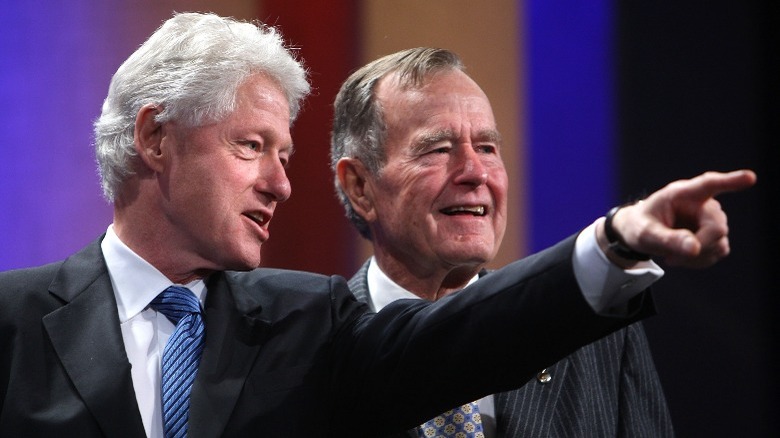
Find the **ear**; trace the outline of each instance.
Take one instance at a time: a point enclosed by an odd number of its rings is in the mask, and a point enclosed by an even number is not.
[[[164,168],[162,147],[163,133],[162,125],[156,122],[155,118],[159,113],[159,107],[153,104],[147,104],[140,109],[136,117],[134,132],[134,146],[137,153],[142,162],[150,169],[154,172],[161,172]]]
[[[374,207],[374,202],[372,181],[369,177],[370,173],[363,163],[359,159],[353,158],[343,158],[338,161],[336,169],[337,177],[342,189],[349,199],[355,212],[365,220],[370,223],[376,219],[376,211]]]

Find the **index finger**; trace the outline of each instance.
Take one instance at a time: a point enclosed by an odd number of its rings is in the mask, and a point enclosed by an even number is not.
[[[721,193],[740,191],[748,188],[754,185],[757,179],[756,174],[751,170],[747,169],[743,169],[724,173],[711,171],[697,176],[686,182],[689,184],[684,184],[679,187],[679,196],[684,197],[704,200],[713,197]]]

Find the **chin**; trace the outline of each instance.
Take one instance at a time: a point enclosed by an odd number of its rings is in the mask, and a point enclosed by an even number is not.
[[[261,264],[261,258],[258,256],[245,261],[242,270],[246,271],[258,268]]]
[[[224,270],[233,271],[244,272],[253,270],[259,267],[259,263],[255,265],[247,264],[237,265],[230,267],[229,267]]]
[[[481,252],[477,253],[461,252],[452,253],[445,259],[449,260],[449,263],[456,266],[463,266],[484,265],[490,261],[489,254]]]
[[[482,241],[478,243],[461,243],[451,247],[447,248],[447,252],[455,259],[461,259],[471,261],[477,261],[481,260],[488,261],[495,254],[494,247],[486,247]]]
[[[259,267],[261,263],[261,258],[259,250],[249,253],[243,253],[235,254],[233,258],[226,265],[226,270],[243,271],[247,271],[255,269]]]

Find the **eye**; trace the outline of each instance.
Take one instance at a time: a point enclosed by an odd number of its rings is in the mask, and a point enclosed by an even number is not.
[[[289,167],[291,158],[294,155],[295,149],[291,146],[287,147],[284,147],[280,149],[278,154],[278,158],[282,166],[286,169]]]
[[[497,148],[495,145],[491,144],[483,144],[481,145],[477,145],[475,148],[476,151],[481,153],[488,154],[496,154],[497,152]]]
[[[426,153],[429,154],[446,154],[450,152],[451,150],[451,146],[447,145],[434,145],[429,149],[428,149]]]
[[[259,151],[260,149],[260,145],[258,142],[252,141],[248,141],[244,143],[246,147],[253,151]]]

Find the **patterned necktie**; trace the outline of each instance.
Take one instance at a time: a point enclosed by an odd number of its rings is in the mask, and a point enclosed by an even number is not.
[[[199,301],[189,289],[175,285],[166,289],[151,302],[151,306],[157,311],[162,313],[177,327],[165,346],[162,359],[161,399],[162,403],[164,433],[166,438],[186,437],[190,402],[189,398],[204,344],[204,326]]]
[[[472,402],[448,411],[426,422],[418,428],[418,433],[420,438],[445,438],[449,437],[462,438],[484,438],[483,428],[478,406],[476,402]]]

